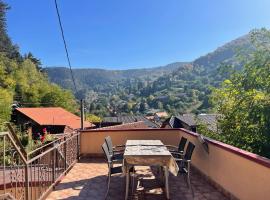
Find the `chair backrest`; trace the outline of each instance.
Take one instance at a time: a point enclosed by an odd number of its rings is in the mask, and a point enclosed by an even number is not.
[[[178,147],[178,151],[181,151],[179,152],[184,151],[185,146],[187,141],[187,138],[183,137],[182,137],[179,143]]]
[[[104,142],[102,145],[102,149],[106,157],[108,162],[111,162],[111,156],[110,156],[108,148],[106,143]]]
[[[189,142],[187,147],[185,155],[184,154],[184,159],[187,160],[191,160],[191,159],[195,146],[193,143]]]
[[[110,155],[113,155],[113,147],[112,140],[110,136],[106,136],[108,137],[105,137],[105,141],[107,145],[108,149]]]

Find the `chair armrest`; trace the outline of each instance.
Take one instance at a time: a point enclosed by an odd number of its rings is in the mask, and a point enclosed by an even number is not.
[[[171,152],[171,154],[174,158],[181,159],[184,157],[184,154],[179,152]]]
[[[125,145],[118,145],[113,147],[113,151],[124,151],[125,147]]]
[[[187,162],[188,163],[192,161],[190,160],[188,160],[180,158],[175,158],[176,163],[177,162],[181,161],[179,162]]]
[[[113,153],[119,154],[123,154],[124,150],[125,149],[121,150],[113,150]]]
[[[178,147],[173,145],[165,145],[165,147],[170,148],[174,148],[178,149]]]
[[[116,148],[120,147],[125,148],[125,145],[117,145],[113,147]]]
[[[171,152],[171,154],[182,155],[184,155],[183,151],[178,152],[180,151],[174,151],[176,152]]]
[[[178,151],[178,147],[177,146],[169,145],[165,145],[165,146],[170,152],[174,151]]]

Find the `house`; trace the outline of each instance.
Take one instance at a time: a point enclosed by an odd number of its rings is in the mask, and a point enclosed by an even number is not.
[[[159,128],[159,125],[155,123],[143,116],[136,116],[130,115],[132,116],[127,116],[109,117],[104,117],[101,123],[97,124],[96,125],[100,127],[114,126],[124,124],[138,122],[143,122],[145,125],[144,124],[143,128]],[[141,126],[142,128],[142,125]]]
[[[161,127],[164,128],[184,128],[191,131],[196,132],[197,130],[197,126],[201,124],[206,125],[206,127],[210,130],[214,132],[217,132],[218,130],[217,123],[218,117],[221,115],[215,114],[200,114],[196,116],[195,114],[182,114],[184,115],[174,116],[173,116],[164,121]]]
[[[158,122],[162,120],[163,119],[167,118],[168,116],[167,112],[156,112],[154,115],[154,121]]]
[[[76,129],[80,129],[81,125],[81,118],[72,113],[60,107],[39,107],[37,108],[14,108],[12,116],[12,122],[21,127],[22,130],[26,130],[27,128],[31,127],[33,133],[38,133],[42,132],[43,128],[46,128],[48,132],[53,134],[69,132]],[[91,123],[84,120],[84,128],[91,128],[95,125]]]
[[[95,129],[96,130],[120,130],[124,129],[122,130],[131,129],[147,129],[150,127],[143,121],[139,121],[137,122],[125,123],[118,125],[109,126]]]

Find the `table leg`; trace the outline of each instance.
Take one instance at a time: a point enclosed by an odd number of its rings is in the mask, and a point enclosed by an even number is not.
[[[126,168],[127,172],[126,173],[126,187],[125,200],[129,199],[128,198],[129,188],[129,169],[130,169],[128,165]]]
[[[168,200],[169,198],[170,200],[169,191],[169,182],[168,178],[169,180],[169,175],[167,166],[164,166],[165,181],[166,196]]]

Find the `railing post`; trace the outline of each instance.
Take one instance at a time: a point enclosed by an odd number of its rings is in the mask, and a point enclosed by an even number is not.
[[[55,164],[56,160],[56,148],[58,147],[55,146],[52,152],[53,154],[53,161],[52,172],[52,176],[53,182],[54,184],[56,177],[56,173],[55,175],[56,172],[56,168],[55,170],[56,166],[56,162]]]
[[[79,142],[80,137],[80,133],[78,133],[77,136],[77,142],[76,140],[77,144],[76,143],[77,147],[77,160],[79,160],[80,154],[80,140]]]
[[[67,141],[65,136],[64,138],[64,168],[66,171],[67,167]]]
[[[30,187],[29,182],[29,166],[27,162],[25,165],[25,194],[26,200],[30,200],[31,199],[29,195],[30,194],[29,191],[29,185]]]
[[[3,177],[4,189],[4,193],[6,193],[6,185],[5,178],[6,174],[5,169],[6,165],[5,164],[6,159],[5,156],[6,151],[5,148],[5,140],[6,136],[4,134],[3,139]]]

